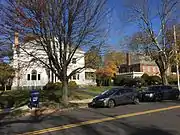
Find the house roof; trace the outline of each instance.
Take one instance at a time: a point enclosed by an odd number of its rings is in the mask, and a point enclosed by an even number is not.
[[[130,65],[139,64],[153,65],[157,65],[156,64],[153,60],[151,60],[150,56],[148,56],[144,54],[135,53],[131,53],[130,56]],[[122,64],[120,66],[126,65],[126,63]]]

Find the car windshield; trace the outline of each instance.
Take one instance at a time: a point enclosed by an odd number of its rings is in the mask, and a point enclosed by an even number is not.
[[[114,88],[112,89],[107,90],[100,94],[103,95],[109,95],[107,96],[111,95],[119,89]]]

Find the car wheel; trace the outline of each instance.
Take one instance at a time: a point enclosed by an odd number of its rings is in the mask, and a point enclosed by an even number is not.
[[[135,97],[133,101],[135,105],[136,104],[139,104],[140,103],[139,98]]]
[[[114,100],[109,100],[108,103],[108,107],[111,108],[115,107],[115,103]]]

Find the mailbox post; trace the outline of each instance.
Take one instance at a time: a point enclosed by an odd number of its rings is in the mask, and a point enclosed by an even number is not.
[[[38,90],[31,90],[30,93],[30,101],[29,106],[32,110],[32,107],[38,108],[39,106],[39,102],[40,94]]]

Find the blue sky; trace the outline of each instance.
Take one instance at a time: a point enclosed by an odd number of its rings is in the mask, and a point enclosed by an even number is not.
[[[136,26],[133,24],[128,24],[130,25],[125,24],[123,20],[121,18],[122,13],[123,15],[121,8],[122,10],[123,6],[122,0],[108,0],[108,5],[111,10],[112,8],[111,17],[110,16],[109,20],[111,24],[109,37],[108,44],[110,44],[111,45],[113,49],[120,50],[121,48],[121,43],[124,37],[124,36],[129,35],[130,35],[136,31],[138,30]]]

